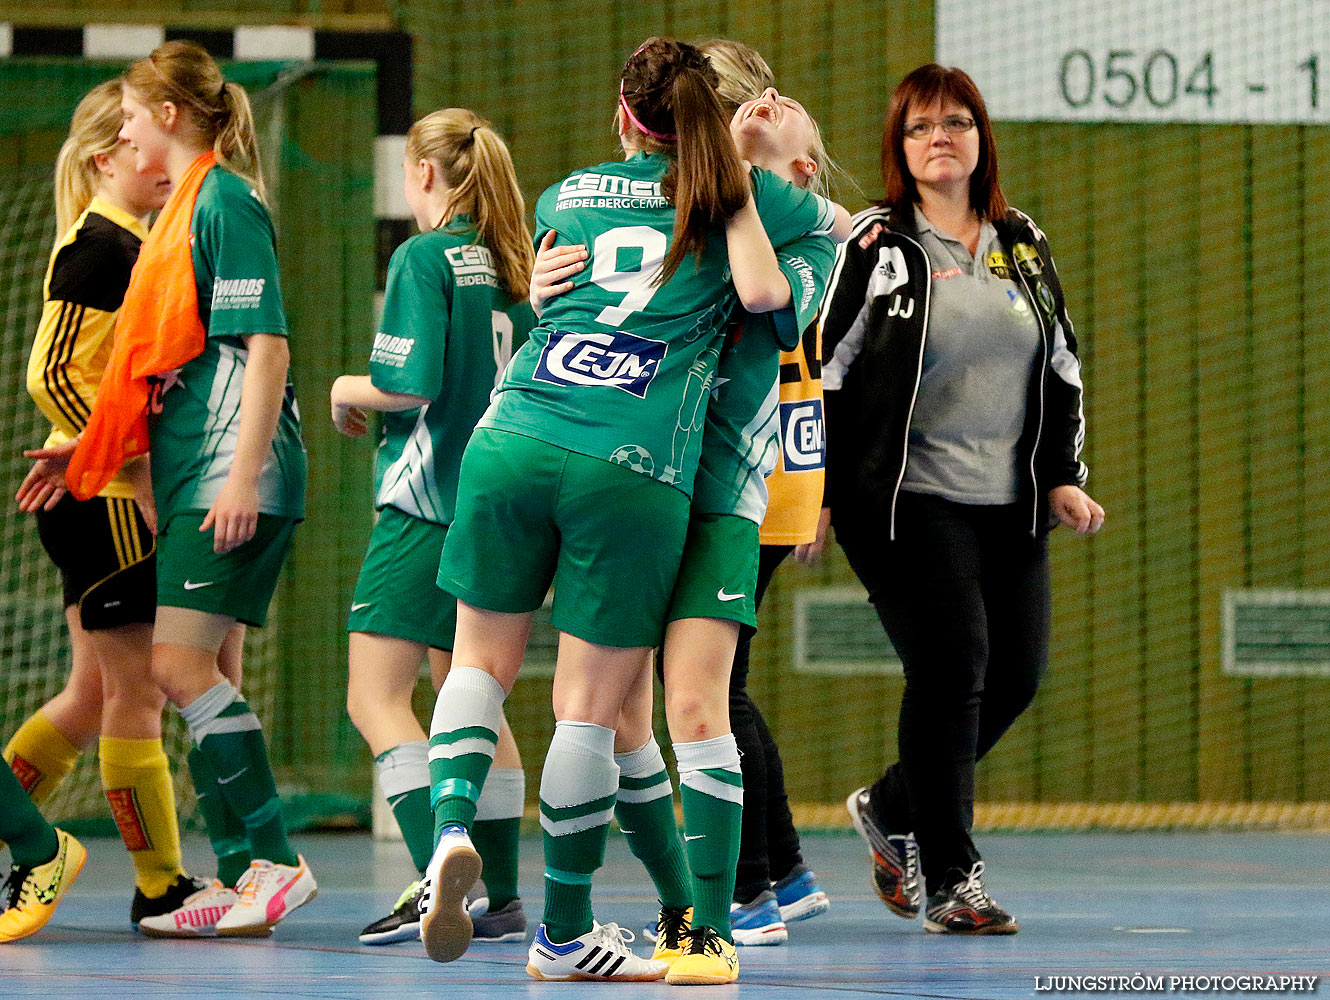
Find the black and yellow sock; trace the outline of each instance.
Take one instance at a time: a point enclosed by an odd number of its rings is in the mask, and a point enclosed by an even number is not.
[[[34,803],[40,805],[53,793],[63,779],[72,771],[81,755],[81,751],[71,743],[65,735],[38,710],[21,725],[4,749],[4,759]]]
[[[169,763],[160,739],[134,739],[102,737],[99,746],[100,766],[103,788],[114,819],[136,869],[136,885],[146,897],[154,898],[162,896],[183,872],[180,839]]]

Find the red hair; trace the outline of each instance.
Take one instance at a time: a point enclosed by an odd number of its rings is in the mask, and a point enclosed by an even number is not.
[[[905,119],[911,108],[919,109],[950,100],[965,107],[974,119],[979,132],[979,158],[970,180],[970,204],[982,219],[1000,219],[1008,210],[1009,206],[1000,188],[997,153],[990,120],[984,100],[972,78],[961,69],[929,63],[915,69],[901,81],[892,96],[882,137],[881,162],[884,196],[880,204],[901,212],[910,208],[921,199],[916,182],[909,170],[904,151]]]

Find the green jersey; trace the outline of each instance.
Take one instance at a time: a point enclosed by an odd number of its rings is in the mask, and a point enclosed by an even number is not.
[[[414,394],[432,401],[419,409],[385,414],[376,463],[376,507],[391,506],[425,521],[450,525],[454,516],[459,471],[463,450],[515,348],[524,343],[535,320],[527,301],[515,302],[501,286],[490,250],[483,245],[469,218],[458,215],[447,228],[417,234],[396,249],[389,266],[381,326],[374,340],[369,367],[372,383],[383,391]]]
[[[791,306],[774,313],[744,316],[721,354],[715,385],[708,407],[693,502],[693,513],[739,516],[762,524],[768,500],[765,478],[775,469],[780,450],[779,351],[795,348],[804,329],[816,318],[834,262],[836,244],[826,237],[808,236],[777,250],[778,264],[789,282],[792,294]]]
[[[288,335],[278,272],[274,229],[268,212],[248,183],[217,165],[205,176],[196,200],[191,221],[192,257],[200,316],[207,335],[203,352],[178,370],[156,379],[154,414],[150,427],[153,483],[160,522],[165,525],[176,512],[210,510],[232,466],[238,434],[240,402],[248,353],[244,337],[257,334]],[[295,519],[304,518],[307,463],[294,391],[288,379],[278,422],[259,483],[259,512]]]
[[[737,300],[730,282],[725,236],[720,227],[710,235],[700,260],[690,255],[664,285],[654,283],[673,237],[674,210],[660,189],[671,160],[665,155],[636,153],[624,162],[608,162],[576,172],[541,195],[536,210],[536,240],[552,229],[562,242],[586,244],[590,264],[574,278],[572,290],[549,302],[528,343],[515,356],[481,425],[519,433],[589,456],[615,462],[691,494],[707,400],[726,324]],[[751,172],[755,204],[773,244],[779,246],[810,233],[829,233],[834,223],[834,205],[757,168]]]

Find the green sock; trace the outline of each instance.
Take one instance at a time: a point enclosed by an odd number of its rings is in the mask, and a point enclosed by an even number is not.
[[[429,747],[430,805],[434,812],[434,840],[436,845],[443,827],[458,824],[469,831],[475,818],[477,805],[495,754],[502,721],[503,689],[493,677],[478,668],[453,665],[439,692],[431,724]]]
[[[739,852],[743,793],[739,756],[733,734],[708,740],[674,745],[679,770],[688,861],[693,874],[693,926],[709,926],[730,942],[729,906],[732,900]]]
[[[540,808],[544,844],[546,889],[544,919],[547,934],[553,943],[565,943],[592,930],[593,922],[590,894],[592,876],[603,862],[609,823],[613,814],[619,771],[613,760],[614,731],[588,723],[558,721],[542,772]]]
[[[228,886],[234,886],[249,867],[251,859],[248,836],[244,825],[227,804],[207,757],[198,747],[192,747],[188,756],[189,769],[208,837],[217,859],[217,878]]]
[[[475,820],[471,830],[472,841],[482,860],[484,884],[488,892],[490,911],[496,911],[517,898],[518,856],[521,820],[517,818],[501,820]]]
[[[662,905],[683,908],[692,906],[691,878],[674,814],[672,786],[658,745],[654,737],[635,751],[614,755],[620,773],[615,815],[632,853],[642,862],[654,883]]]
[[[379,755],[375,761],[375,768],[381,789],[393,813],[418,872],[423,874],[434,847],[434,816],[429,804],[430,784],[426,741],[420,740],[401,744]]]
[[[298,859],[287,838],[278,797],[259,721],[235,688],[224,680],[181,710],[197,746],[207,758],[226,802],[244,823],[253,857],[285,865],[297,865]]]
[[[10,848],[12,865],[24,867],[35,867],[51,861],[59,851],[59,841],[55,830],[42,816],[8,765],[2,765],[0,769],[3,773],[0,777],[0,841],[7,842]]]
[[[477,807],[477,814],[471,830],[473,843],[482,859],[484,883],[488,892],[490,911],[497,911],[518,897],[517,883],[520,828],[525,801],[525,781],[521,768],[496,768],[491,769]]]

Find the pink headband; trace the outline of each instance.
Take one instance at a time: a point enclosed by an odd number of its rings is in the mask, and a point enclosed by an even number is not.
[[[624,91],[624,82],[621,77],[620,86],[620,105],[632,124],[645,134],[663,142],[672,142],[677,141],[677,135],[660,133],[653,130],[644,125],[634,114],[627,103]]]

